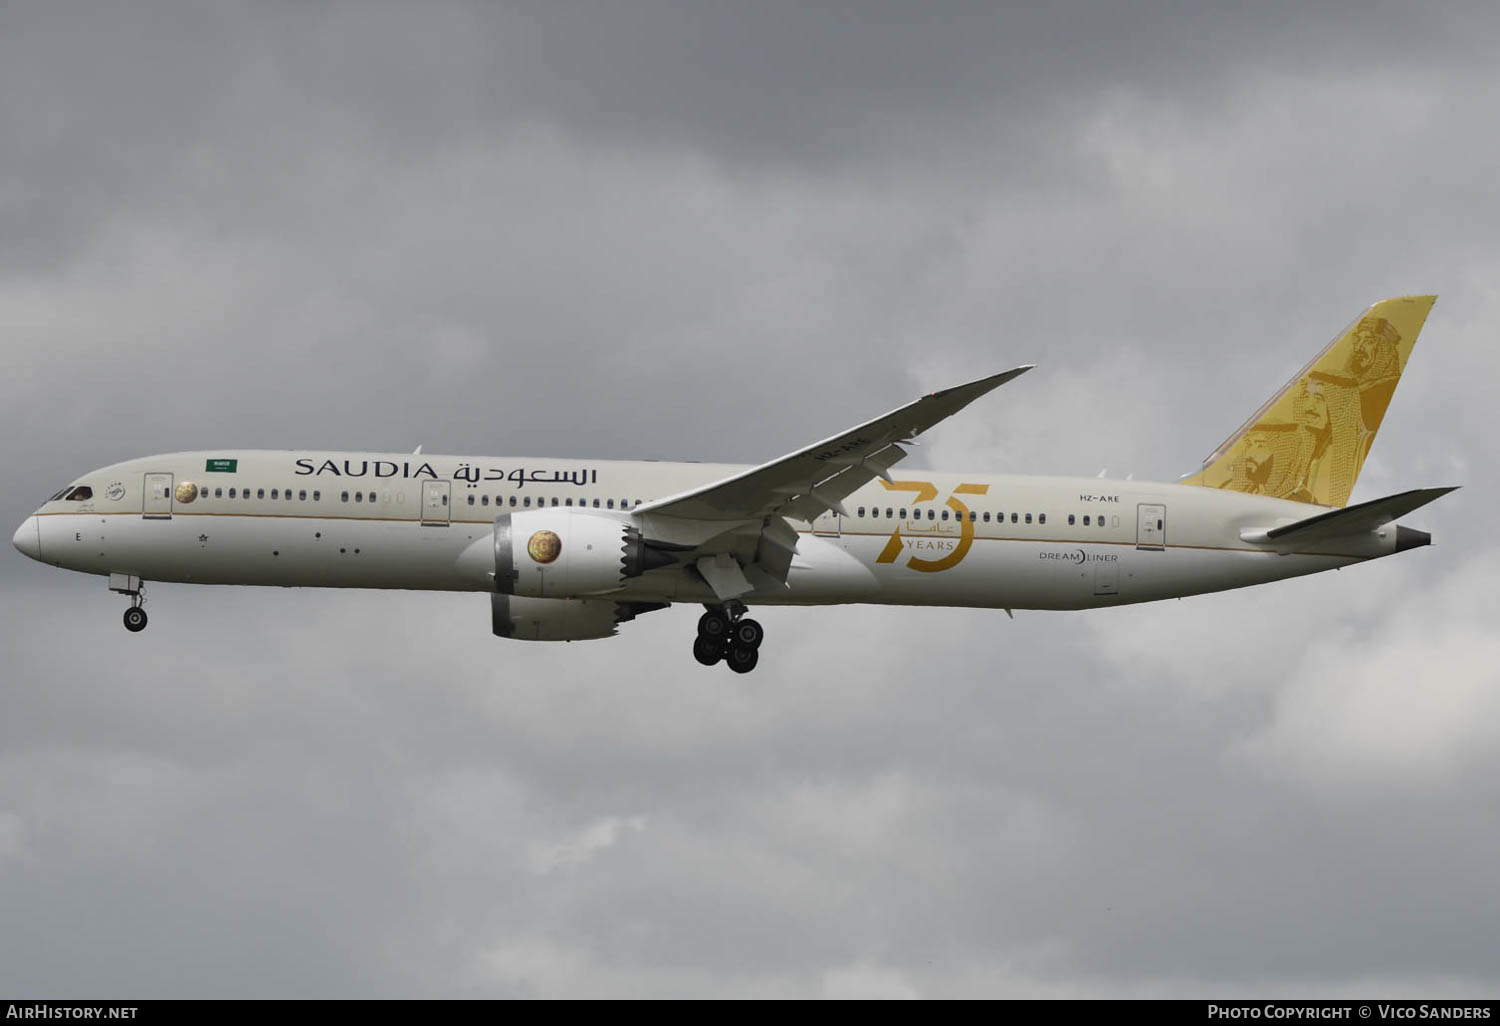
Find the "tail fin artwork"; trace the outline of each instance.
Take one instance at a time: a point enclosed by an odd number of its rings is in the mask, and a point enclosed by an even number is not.
[[[1345,507],[1418,334],[1437,297],[1417,296],[1382,300],[1365,311],[1204,461],[1203,469],[1180,483],[1267,495],[1333,507]]]

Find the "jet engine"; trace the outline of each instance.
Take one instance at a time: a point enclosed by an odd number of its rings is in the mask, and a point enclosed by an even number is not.
[[[557,599],[606,594],[620,590],[624,582],[649,570],[674,564],[676,560],[670,552],[649,545],[627,515],[564,507],[502,514],[494,519],[495,592],[502,594],[533,598]]]

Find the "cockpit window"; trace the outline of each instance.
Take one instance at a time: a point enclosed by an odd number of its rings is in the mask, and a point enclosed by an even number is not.
[[[48,500],[49,502],[61,500],[72,488],[72,486],[67,486],[57,492]]]
[[[90,486],[79,486],[68,493],[66,497],[66,501],[81,501],[91,499],[93,494]]]

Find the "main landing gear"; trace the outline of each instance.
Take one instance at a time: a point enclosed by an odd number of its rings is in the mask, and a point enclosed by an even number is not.
[[[723,661],[736,673],[749,673],[758,664],[758,650],[764,638],[764,630],[758,621],[745,617],[745,606],[737,602],[727,606],[709,606],[698,622],[698,635],[693,646],[694,657],[704,666],[711,666]]]
[[[125,611],[123,618],[125,628],[132,633],[137,633],[145,629],[149,620],[144,609],[145,599],[145,591],[144,582],[138,577],[121,574],[111,574],[109,585],[111,591],[127,595],[131,598],[131,605]]]

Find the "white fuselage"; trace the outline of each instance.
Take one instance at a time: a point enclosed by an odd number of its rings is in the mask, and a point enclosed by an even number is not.
[[[93,497],[48,501],[16,534],[16,545],[43,562],[88,573],[132,575],[150,581],[214,584],[489,591],[495,588],[494,521],[498,513],[584,509],[628,520],[634,506],[725,478],[747,468],[714,464],[533,459],[283,451],[217,451],[161,455],[117,464],[80,478]],[[1396,525],[1302,551],[1277,552],[1241,539],[1241,532],[1296,522],[1319,510],[1306,504],[1224,490],[1148,482],[896,470],[894,486],[876,479],[843,501],[847,516],[829,513],[801,529],[785,586],[763,587],[744,597],[748,604],[876,603],[1042,609],[1075,609],[1155,600],[1234,588],[1325,570],[1392,553],[1396,546]],[[714,602],[702,578],[681,565],[647,571],[607,593],[611,599],[644,602]]]

